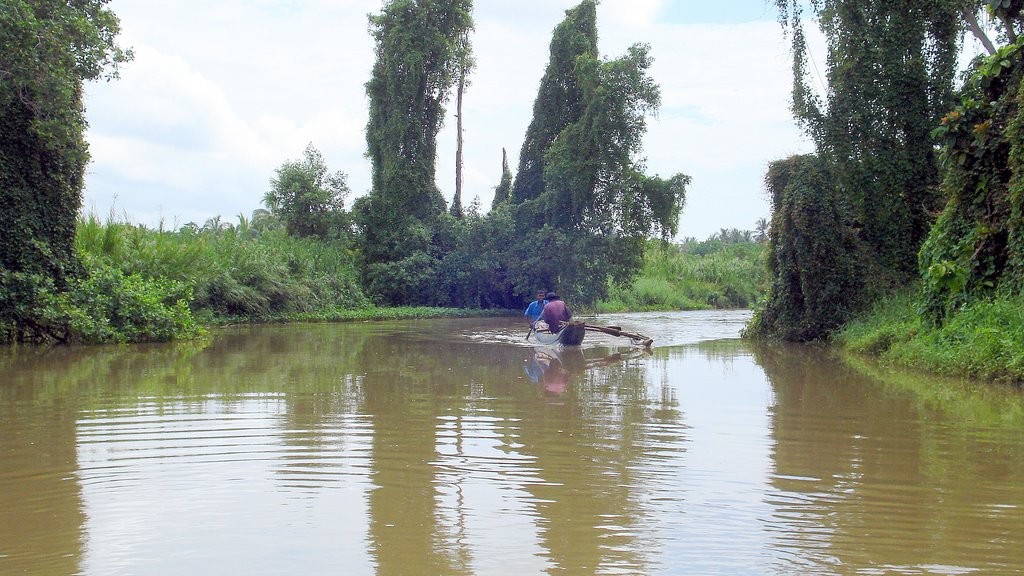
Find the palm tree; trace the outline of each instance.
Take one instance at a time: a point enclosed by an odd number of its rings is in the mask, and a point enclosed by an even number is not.
[[[768,240],[769,221],[763,216],[756,221],[755,231],[756,230],[754,239],[756,242],[763,243]]]

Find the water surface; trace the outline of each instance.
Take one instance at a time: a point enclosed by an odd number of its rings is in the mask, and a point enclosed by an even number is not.
[[[735,338],[747,317],[743,311],[621,315],[599,319],[656,338],[650,353],[590,334],[582,351],[535,348],[525,341],[526,327],[512,318],[248,327],[219,331],[208,344],[0,350],[0,574],[171,575],[186,574],[496,574],[1008,574],[1024,572],[1024,405],[1019,392],[854,368],[813,347],[754,347]]]

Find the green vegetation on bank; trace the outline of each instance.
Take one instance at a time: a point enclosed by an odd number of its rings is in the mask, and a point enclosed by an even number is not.
[[[708,309],[715,308],[748,308],[753,306],[763,294],[764,272],[764,244],[752,240],[751,233],[735,230],[724,230],[706,240],[688,239],[681,244],[672,244],[656,240],[650,241],[644,253],[644,261],[639,275],[626,285],[613,284],[609,291],[609,297],[596,305],[599,312]]]
[[[769,288],[746,333],[750,336],[797,341],[831,339],[848,349],[928,371],[1006,381],[1023,382],[1024,226],[1024,69],[1024,0],[944,0],[877,2],[865,0],[827,0],[808,8],[827,41],[827,89],[820,94],[809,68],[803,16],[806,6],[796,0],[775,0],[793,47],[793,114],[815,143],[815,153],[773,162],[765,179],[773,200],[768,260]],[[976,36],[989,54],[977,57],[955,87],[957,60],[967,30]]]
[[[879,300],[865,313],[853,319],[834,335],[833,341],[848,351],[879,357],[883,362],[902,365],[940,374],[972,377],[1000,382],[1024,382],[1024,296],[1005,297],[975,300],[952,312],[946,322],[936,326],[920,313],[920,293],[916,290],[908,290]]]
[[[163,341],[196,337],[204,333],[203,326],[251,322],[388,320],[500,314],[506,311],[428,307],[376,307],[364,296],[358,285],[353,252],[346,241],[293,237],[275,219],[258,219],[256,225],[242,216],[236,225],[215,218],[201,228],[189,224],[173,232],[109,220],[105,222],[92,215],[79,220],[76,249],[85,273],[71,281],[67,289],[58,290],[38,276],[33,283],[5,284],[3,288],[30,291],[34,307],[25,307],[23,321],[48,339],[63,342],[105,343]]]

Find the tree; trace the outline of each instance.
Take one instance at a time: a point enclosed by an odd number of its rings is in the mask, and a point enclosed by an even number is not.
[[[69,3],[52,0],[0,0],[0,223],[0,341],[10,337],[33,338],[38,330],[28,325],[39,290],[49,285],[62,290],[80,269],[74,250],[76,219],[81,203],[84,173],[89,157],[84,134],[86,123],[82,96],[84,81],[116,78],[118,65],[130,59],[132,54],[116,45],[120,21],[106,6],[108,0],[83,0]]]
[[[324,238],[332,234],[338,235],[345,232],[347,216],[344,211],[344,199],[350,193],[344,172],[329,173],[328,169],[321,153],[310,143],[304,151],[304,158],[300,161],[288,161],[276,170],[276,176],[271,179],[271,189],[264,195],[264,203],[272,213],[281,219],[290,235],[302,237],[317,236]]]
[[[510,197],[512,184],[512,175],[510,171],[507,159],[507,152],[503,147],[502,152],[502,176],[498,186],[495,188],[494,197],[492,201],[492,210],[503,204],[508,202]]]
[[[771,195],[772,213],[768,265],[771,280],[764,306],[759,309],[746,331],[746,335],[796,341],[821,339],[840,326],[863,301],[864,287],[869,274],[865,268],[864,245],[856,233],[846,204],[838,196],[840,191],[832,182],[825,162],[817,156],[804,155],[770,163],[765,185]]]
[[[944,176],[942,191],[949,198],[920,252],[920,266],[923,278],[921,307],[930,322],[939,324],[963,305],[984,298],[1019,295],[1024,291],[1024,105],[1024,46],[1018,35],[1024,23],[1021,13],[1024,1],[988,1],[990,12],[1004,25],[1007,44],[998,48],[988,58],[978,58],[960,93],[960,103],[946,115],[933,133],[941,142]]]
[[[579,119],[582,113],[581,101],[582,91],[575,73],[577,58],[584,55],[597,55],[596,1],[586,0],[574,8],[566,11],[566,18],[555,28],[550,46],[550,57],[535,100],[531,122],[526,133],[520,154],[518,168],[511,196],[515,204],[538,197],[544,192],[544,154],[564,128]]]
[[[456,151],[456,161],[455,190],[450,211],[451,215],[456,218],[463,218],[462,199],[463,173],[463,148],[464,144],[463,131],[463,99],[465,90],[469,84],[468,75],[476,63],[472,57],[471,46],[468,35],[470,30],[467,28],[460,39],[457,49],[458,71],[458,79],[456,95],[456,117],[457,123],[456,138],[457,142]]]
[[[769,237],[768,233],[769,231],[769,223],[767,219],[762,217],[757,219],[756,223],[754,237],[754,241],[761,243],[767,242]]]
[[[647,45],[632,45],[625,56],[609,61],[597,57],[594,1],[586,0],[566,13],[566,19],[556,28],[551,45],[551,57],[534,106],[534,116],[528,129],[511,198],[517,230],[524,239],[524,253],[517,258],[519,285],[525,294],[531,285],[549,285],[588,303],[606,295],[609,278],[623,283],[639,270],[646,238],[655,233],[667,238],[675,233],[690,178],[680,173],[666,180],[645,175],[639,155],[646,126],[645,115],[655,112],[660,102],[659,89],[647,72],[652,62]]]
[[[862,237],[891,275],[904,280],[916,273],[916,254],[930,227],[940,200],[937,191],[939,176],[936,153],[930,132],[953,103],[952,85],[963,27],[961,16],[963,0],[897,0],[889,2],[870,0],[820,0],[811,4],[828,44],[827,68],[824,104],[818,97],[808,77],[806,41],[801,26],[801,0],[775,0],[792,41],[794,69],[793,110],[797,119],[812,137],[840,192],[839,199],[849,204]]]
[[[375,40],[376,59],[371,78],[366,85],[370,108],[366,133],[372,170],[372,187],[370,193],[356,202],[354,212],[361,231],[361,273],[369,291],[381,300],[393,303],[429,303],[434,273],[441,254],[434,244],[434,235],[446,205],[435,182],[436,138],[444,117],[444,105],[454,82],[465,68],[468,32],[472,27],[472,0],[388,0],[380,14],[370,17],[371,32]]]

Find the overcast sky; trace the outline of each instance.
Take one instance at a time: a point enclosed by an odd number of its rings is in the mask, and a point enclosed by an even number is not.
[[[322,152],[331,171],[344,170],[355,198],[370,189],[370,164],[364,156],[367,107],[364,86],[374,62],[366,14],[380,11],[382,0],[113,0],[110,5],[122,21],[121,44],[135,49],[135,60],[122,67],[120,80],[87,86],[88,132],[92,161],[87,173],[84,209],[105,217],[111,210],[140,224],[174,226],[219,215],[233,221],[259,207],[276,168],[286,161],[299,159],[310,141]],[[753,229],[757,218],[769,216],[762,180],[768,162],[812,148],[793,123],[789,108],[791,77],[788,47],[773,9],[766,0],[602,0],[598,7],[599,47],[603,57],[616,58],[635,42],[649,43],[654,61],[651,73],[662,89],[662,105],[658,116],[649,119],[644,153],[648,172],[667,177],[680,171],[693,177],[678,236],[704,238],[721,228]],[[506,147],[513,173],[547,59],[552,30],[579,0],[476,0],[473,44],[478,64],[464,101],[465,158],[464,203],[476,197],[488,208],[501,174],[501,149]],[[454,98],[439,143],[437,183],[449,200],[454,190]]]

